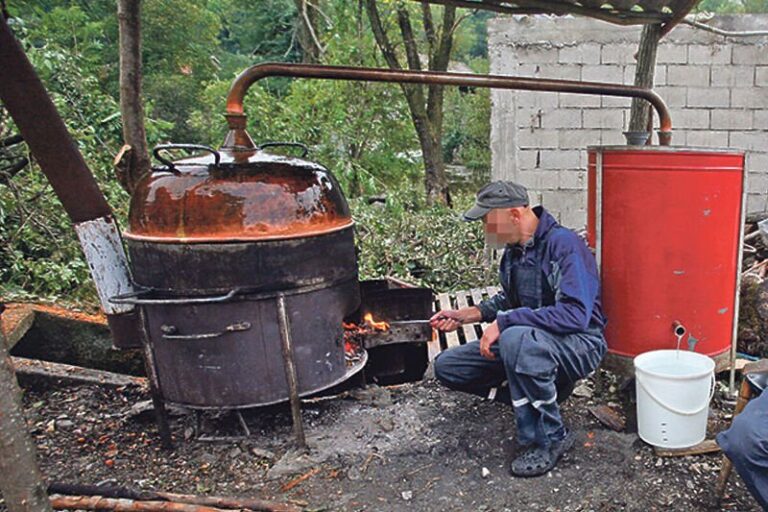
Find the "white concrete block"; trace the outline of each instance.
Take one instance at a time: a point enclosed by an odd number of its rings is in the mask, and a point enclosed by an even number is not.
[[[558,59],[561,64],[600,64],[601,45],[597,43],[584,43],[573,45],[565,46],[559,49]]]
[[[686,145],[694,147],[714,147],[721,148],[729,146],[728,132],[724,131],[710,130],[706,129],[704,130],[688,130],[686,133]]]
[[[686,105],[687,97],[687,87],[676,87],[666,86],[664,87],[658,87],[654,89],[664,100],[670,108],[677,107],[683,107]]]
[[[624,110],[615,108],[604,108],[606,109],[590,110],[585,110],[583,113],[583,128],[606,128],[621,131],[624,129]]]
[[[687,129],[702,130],[710,128],[710,109],[682,109],[675,112],[672,116],[673,126],[680,129]]]
[[[634,55],[637,50],[637,44],[608,44],[602,46],[600,62],[602,64],[626,64],[635,63]]]
[[[561,108],[576,107],[591,107],[596,108],[601,106],[601,101],[600,96],[580,94],[560,93],[558,94],[559,106]]]
[[[730,103],[730,89],[726,88],[698,87],[689,87],[687,91],[687,98],[686,105],[689,107],[713,108],[720,107],[729,107]]]
[[[584,65],[582,68],[582,80],[596,82],[623,83],[623,70],[622,66],[616,65]]]
[[[712,44],[708,45],[692,44],[688,46],[688,62],[691,64],[701,64],[705,65],[714,64],[721,64],[726,65],[731,64],[732,52],[731,45],[727,44]]]
[[[750,213],[763,212],[768,210],[768,202],[767,204],[768,194],[767,196],[764,190],[759,193],[749,193],[747,197],[747,212]]]
[[[582,110],[577,108],[561,108],[544,113],[541,120],[541,126],[544,128],[559,128],[578,129],[582,127]]]
[[[736,90],[732,91],[731,105],[734,107],[740,107],[754,109],[764,109],[768,107],[768,87],[763,87],[744,90]]]
[[[710,77],[710,85],[717,87],[725,87],[748,88],[753,86],[754,82],[755,69],[754,66],[739,66],[733,65],[719,66],[711,66]]]
[[[556,149],[559,145],[559,131],[550,129],[520,129],[517,135],[518,147],[527,149],[536,148],[545,148]]]
[[[710,82],[710,67],[701,65],[667,65],[667,84],[674,86],[707,86]]]
[[[768,66],[756,66],[755,69],[755,85],[762,87],[768,87]]]
[[[659,46],[657,54],[657,64],[683,64],[687,62],[687,44],[662,43]]]
[[[542,169],[555,170],[579,168],[580,164],[580,150],[542,150],[541,153],[540,166]]]
[[[762,43],[764,44],[734,44],[732,52],[732,63],[738,65],[768,65],[768,44]]]
[[[759,131],[739,132],[730,132],[729,146],[739,149],[751,151],[765,151],[768,146],[768,133],[764,129]]]
[[[584,149],[591,145],[597,145],[601,143],[601,130],[589,129],[572,130],[566,129],[558,130],[559,138],[559,147],[562,149]]]
[[[715,109],[711,111],[710,127],[713,129],[726,130],[749,130],[753,128],[753,115],[754,111],[746,109],[731,109],[727,110]]]

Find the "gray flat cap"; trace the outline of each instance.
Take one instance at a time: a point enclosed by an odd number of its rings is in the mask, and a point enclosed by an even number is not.
[[[474,221],[483,218],[491,209],[498,208],[510,208],[523,206],[527,206],[529,202],[527,190],[524,186],[508,181],[495,181],[485,186],[477,193],[475,205],[463,214],[463,219],[467,221]]]

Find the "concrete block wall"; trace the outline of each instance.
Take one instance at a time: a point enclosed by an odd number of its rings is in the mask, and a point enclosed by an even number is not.
[[[739,148],[746,151],[749,189],[747,212],[768,211],[768,38],[727,38],[685,26],[678,26],[659,45],[654,87],[669,105],[675,130],[673,145]],[[629,99],[568,94],[492,90],[492,177],[515,180],[529,187],[533,200],[544,203],[566,227],[581,228],[586,224],[586,148],[590,145],[624,144],[623,133],[629,122]],[[536,16],[498,17],[489,23],[489,53],[492,73],[548,78],[610,82],[632,84],[634,80],[635,59],[641,29],[637,27],[622,27],[584,18]],[[711,24],[729,30],[757,30],[768,26],[768,15],[719,16]]]

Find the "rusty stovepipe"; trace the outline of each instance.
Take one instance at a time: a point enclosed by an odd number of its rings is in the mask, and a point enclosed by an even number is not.
[[[524,90],[548,92],[559,92],[641,98],[651,103],[658,113],[660,121],[659,140],[661,145],[670,145],[672,134],[672,123],[668,108],[662,98],[653,90],[640,87],[606,83],[518,77],[499,75],[485,75],[429,71],[420,71],[281,63],[266,63],[253,66],[242,72],[234,81],[227,96],[227,116],[230,132],[224,146],[234,146],[253,147],[253,143],[245,131],[245,115],[243,109],[243,99],[249,87],[262,78],[273,76],[357,81],[414,83]]]
[[[98,185],[35,71],[10,29],[4,17],[0,14],[0,69],[3,73],[0,83],[0,97],[74,225],[89,264],[116,345],[132,343],[138,336],[138,317],[132,305],[114,305],[108,302],[110,296],[131,291],[132,287],[126,259],[119,233],[110,208]]]

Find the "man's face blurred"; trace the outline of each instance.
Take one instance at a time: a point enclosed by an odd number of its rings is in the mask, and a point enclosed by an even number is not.
[[[521,222],[522,208],[504,208],[502,209],[492,209],[483,219],[486,243],[490,247],[496,249],[502,249],[508,244],[515,244],[520,242],[522,238]]]

